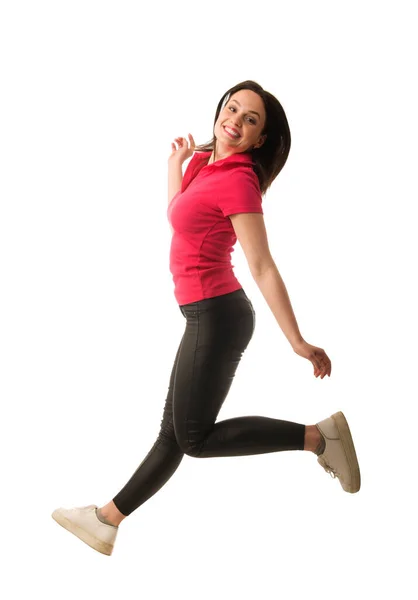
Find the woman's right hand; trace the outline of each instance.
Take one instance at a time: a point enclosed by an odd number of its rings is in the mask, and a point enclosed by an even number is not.
[[[174,160],[178,161],[182,163],[186,160],[192,156],[195,148],[195,143],[192,135],[189,133],[188,135],[190,143],[190,148],[186,139],[182,137],[175,138],[175,143],[176,141],[179,147],[178,150],[173,142],[171,145],[172,147],[172,152],[168,159],[169,161]]]

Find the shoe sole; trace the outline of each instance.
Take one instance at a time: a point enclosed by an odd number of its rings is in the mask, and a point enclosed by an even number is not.
[[[344,490],[350,493],[355,493],[359,491],[361,484],[360,470],[356,453],[353,441],[348,423],[343,413],[340,411],[332,415],[332,417],[338,429],[340,439],[344,449],[350,469],[351,479],[351,484],[350,488],[343,487]]]
[[[113,550],[113,545],[110,544],[97,539],[79,526],[68,519],[56,509],[52,514],[52,517],[57,523],[80,539],[88,545],[99,552],[106,555],[111,555]]]

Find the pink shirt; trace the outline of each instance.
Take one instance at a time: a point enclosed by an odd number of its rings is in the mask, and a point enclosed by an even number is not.
[[[234,274],[231,256],[237,239],[229,215],[240,213],[262,213],[262,200],[258,178],[252,167],[254,163],[249,152],[234,154],[211,164],[207,164],[212,152],[195,152],[188,165],[184,174],[181,189],[173,198],[168,206],[167,213],[169,222],[174,229],[170,250],[170,269],[174,284],[174,294],[179,306],[236,291],[242,287]]]

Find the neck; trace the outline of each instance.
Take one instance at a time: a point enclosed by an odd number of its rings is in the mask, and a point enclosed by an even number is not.
[[[208,164],[215,162],[215,152],[213,149],[212,153],[209,158]],[[223,156],[222,154],[220,155],[218,151],[216,160],[220,160],[227,157],[231,155],[226,153]]]

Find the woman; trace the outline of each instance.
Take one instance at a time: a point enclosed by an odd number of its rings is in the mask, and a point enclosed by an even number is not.
[[[355,493],[360,489],[360,471],[349,427],[343,414],[338,412],[314,425],[305,425],[261,416],[246,416],[215,422],[227,395],[241,358],[254,332],[255,316],[253,306],[233,273],[230,256],[237,238],[241,244],[253,276],[274,316],[295,352],[313,363],[315,377],[331,376],[331,363],[324,350],[309,344],[301,336],[285,287],[269,250],[263,218],[262,197],[284,166],[290,149],[290,132],[284,111],[277,99],[253,81],[245,81],[228,90],[220,100],[215,116],[214,137],[208,144],[197,147],[189,133],[190,147],[184,138],[177,138],[168,161],[168,217],[173,234],[170,252],[170,269],[180,310],[186,320],[185,329],[173,366],[159,434],[154,445],[126,484],[110,502],[100,508],[94,505],[69,509],[59,508],[51,514],[56,521],[99,552],[111,555],[120,522],[158,491],[176,471],[185,454],[200,458],[241,456],[291,450],[306,450],[316,454],[319,464],[334,477],[338,477],[344,491]],[[193,155],[183,177],[181,164]]]

